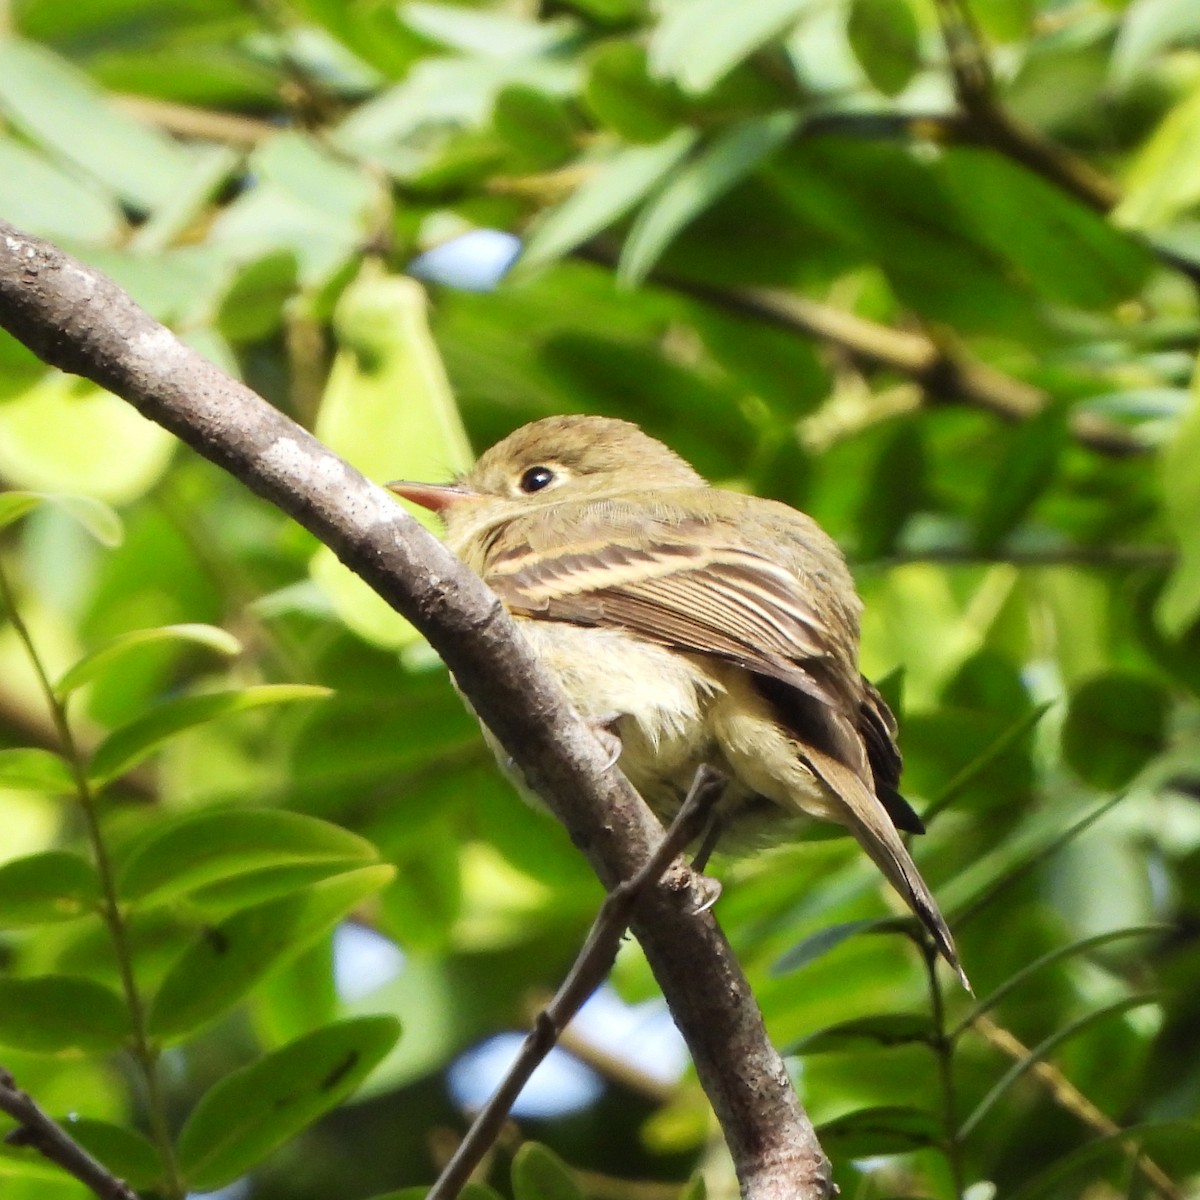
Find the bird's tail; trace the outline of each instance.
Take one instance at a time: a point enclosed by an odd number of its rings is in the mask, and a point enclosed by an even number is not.
[[[829,756],[806,748],[805,759],[810,768],[842,802],[839,806],[841,819],[888,880],[904,899],[931,935],[939,952],[954,970],[965,988],[971,992],[970,983],[961,965],[951,932],[928,886],[923,879],[882,804],[852,769]]]

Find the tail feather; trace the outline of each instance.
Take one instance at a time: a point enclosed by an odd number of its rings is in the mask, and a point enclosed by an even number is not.
[[[810,768],[841,801],[841,819],[891,884],[904,899],[931,935],[938,951],[954,970],[965,988],[971,992],[971,986],[960,962],[951,932],[928,886],[923,879],[881,802],[852,769],[819,751],[806,746],[803,758]]]

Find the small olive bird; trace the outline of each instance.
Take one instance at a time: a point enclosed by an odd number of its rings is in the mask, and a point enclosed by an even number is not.
[[[449,547],[497,593],[538,655],[554,671],[581,717],[615,731],[621,743],[619,766],[663,821],[675,815],[700,765],[711,764],[729,777],[715,816],[734,841],[786,837],[783,818],[829,820],[847,828],[927,928],[940,952],[966,983],[949,929],[897,831],[922,832],[921,820],[897,791],[901,766],[894,718],[877,690],[861,675],[857,663],[861,602],[837,545],[806,515],[778,502],[711,487],[685,460],[629,422],[594,416],[561,416],[528,423],[483,454],[473,469],[452,484],[390,483],[390,490],[441,515]]]

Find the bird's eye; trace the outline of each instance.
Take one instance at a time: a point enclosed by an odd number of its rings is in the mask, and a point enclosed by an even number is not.
[[[529,494],[537,492],[548,486],[555,478],[554,472],[547,467],[539,465],[527,469],[522,475],[519,482],[519,486],[522,491]]]

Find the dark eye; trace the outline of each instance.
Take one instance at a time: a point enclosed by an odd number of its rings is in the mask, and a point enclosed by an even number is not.
[[[519,485],[522,491],[526,493],[534,493],[547,487],[555,478],[554,472],[547,467],[538,465],[527,469],[520,478]]]

